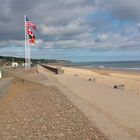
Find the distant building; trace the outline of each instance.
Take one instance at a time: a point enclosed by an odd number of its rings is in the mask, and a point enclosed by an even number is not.
[[[25,62],[24,64],[23,62],[21,66],[25,66]]]
[[[12,62],[12,67],[17,67],[18,65],[18,63],[16,62]]]

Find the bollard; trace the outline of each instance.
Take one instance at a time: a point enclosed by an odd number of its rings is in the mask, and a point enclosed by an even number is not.
[[[96,78],[90,78],[87,80],[95,82],[96,80]]]
[[[2,71],[0,71],[0,80],[2,77]]]
[[[125,86],[122,84],[120,85],[114,85],[114,89],[122,89],[120,90],[124,89]]]

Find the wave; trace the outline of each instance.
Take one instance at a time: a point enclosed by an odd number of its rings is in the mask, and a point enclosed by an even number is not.
[[[125,70],[129,70],[140,71],[140,61],[115,61],[115,62],[113,61],[111,62],[83,62],[71,63],[75,66],[89,67],[93,68],[92,67],[96,68],[105,69],[112,69]]]
[[[119,70],[131,70],[140,71],[140,68],[136,68],[135,66],[135,68],[125,67],[126,68],[118,67],[106,67],[102,65],[103,66],[92,66],[93,68],[107,69],[112,69],[116,70],[114,69]],[[87,67],[89,67],[88,65]],[[90,66],[90,67],[91,67],[91,66]]]

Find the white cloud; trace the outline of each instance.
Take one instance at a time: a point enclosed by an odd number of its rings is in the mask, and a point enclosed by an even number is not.
[[[2,0],[0,7],[0,46],[4,47],[11,46],[24,46],[24,26],[23,15],[27,14],[31,20],[37,24],[39,28],[38,32],[39,38],[38,42],[39,46],[44,46],[48,48],[62,48],[66,49],[73,48],[90,48],[93,50],[98,50],[123,49],[131,49],[136,48],[137,50],[140,43],[139,38],[140,34],[138,30],[140,27],[140,4],[139,0],[56,0],[34,0],[34,2],[31,0],[23,0],[25,1],[17,0]],[[121,27],[121,22],[120,24],[121,30],[117,31],[118,27],[113,25],[111,19],[107,20],[103,17],[98,17],[96,20],[96,14],[93,21],[92,16],[88,18],[87,15],[94,15],[94,11],[106,11],[110,15],[122,22],[125,20],[135,22],[135,24]]]
[[[100,35],[99,33],[96,39],[97,42],[102,42],[107,40],[108,38],[108,34],[104,33],[101,33]]]
[[[41,30],[41,33],[45,35],[66,35],[73,34],[71,35],[80,34],[86,32],[88,32],[90,29],[89,25],[82,25],[83,22],[86,22],[84,20],[79,18],[79,19],[76,20],[71,22],[66,25],[60,26],[50,26],[42,25],[40,26]]]
[[[24,46],[25,42],[24,40],[20,41],[21,40],[7,40],[9,41],[5,40],[7,41],[0,41],[0,46],[4,47],[5,46],[10,46],[14,45],[19,46]]]

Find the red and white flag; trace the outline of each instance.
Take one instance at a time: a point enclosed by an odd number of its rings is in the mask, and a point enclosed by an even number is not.
[[[28,29],[27,27],[27,33],[29,37],[29,43],[37,44],[36,43],[35,40],[36,42],[36,37],[35,36],[29,27]]]
[[[37,27],[36,24],[35,24],[28,19],[26,15],[26,27],[28,28],[32,28],[32,29],[37,31]]]

